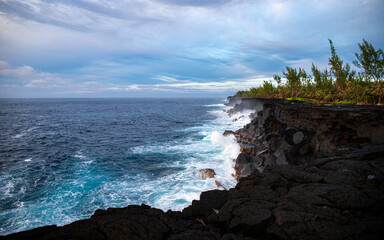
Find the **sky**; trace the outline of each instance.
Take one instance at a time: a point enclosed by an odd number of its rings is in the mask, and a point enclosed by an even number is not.
[[[281,74],[285,66],[302,67],[309,71],[312,63],[323,69],[327,67],[330,51],[328,39],[332,39],[337,52],[345,62],[352,64],[360,42],[365,39],[376,48],[384,49],[384,0],[378,0],[191,0],[116,0],[112,1],[94,0],[0,0],[0,98],[19,97],[164,97],[223,97],[235,94],[239,90],[244,90],[258,86],[265,80],[272,79],[273,74]]]

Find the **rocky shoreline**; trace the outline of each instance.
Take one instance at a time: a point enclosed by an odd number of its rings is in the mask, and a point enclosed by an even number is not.
[[[309,239],[381,239],[384,234],[384,128],[384,108],[368,106],[318,106],[309,104],[273,99],[247,99],[229,98],[228,104],[233,107],[228,115],[248,109],[254,109],[252,122],[234,132],[226,130],[225,135],[234,134],[241,147],[241,152],[235,162],[236,177],[239,181],[235,188],[228,190],[215,190],[201,193],[200,200],[194,200],[191,205],[180,212],[170,211],[164,212],[146,205],[98,210],[89,219],[77,221],[61,227],[55,226],[47,226],[5,236],[0,239],[187,239]],[[205,177],[213,177],[215,172],[211,168],[200,173]]]

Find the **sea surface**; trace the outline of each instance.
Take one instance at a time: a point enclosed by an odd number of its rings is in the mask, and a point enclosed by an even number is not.
[[[235,130],[249,122],[248,116],[242,117],[236,122],[231,121],[241,115],[229,117],[225,112],[224,99],[0,99],[0,236],[45,225],[63,225],[80,219],[89,218],[96,209],[105,209],[109,207],[124,207],[131,204],[147,204],[163,210],[180,210],[189,205],[193,199],[199,199],[200,192],[218,188],[214,181],[218,180],[226,188],[232,187],[237,183],[233,177],[233,161],[239,152],[239,147],[233,136],[223,137],[223,130]],[[204,180],[197,178],[196,173],[201,168],[213,168],[217,174],[215,179]]]

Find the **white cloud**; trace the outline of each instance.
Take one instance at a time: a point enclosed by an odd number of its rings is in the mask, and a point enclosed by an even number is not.
[[[186,83],[191,81],[187,80],[181,80],[174,78],[176,77],[162,76],[158,76],[153,79],[155,79],[165,82],[170,83],[174,83],[178,82],[179,83],[183,82]]]
[[[8,63],[4,61],[0,60],[0,74],[1,76],[14,77],[20,78],[36,76],[34,75],[38,74],[32,67],[28,66],[17,67],[15,68],[13,67]]]
[[[5,80],[12,81],[24,83],[24,87],[29,88],[52,88],[65,87],[72,82],[70,79],[61,78],[49,73],[36,71],[35,69],[30,66],[14,67],[5,61],[0,60],[0,75],[4,81]]]
[[[264,80],[273,80],[265,76],[256,76],[252,78],[240,79],[236,79],[225,81],[196,82],[192,81],[186,81],[178,80],[174,78],[166,83],[162,84],[147,85],[141,84],[143,85],[137,84],[133,85],[117,86],[107,88],[108,90],[119,91],[139,91],[143,90],[162,91],[169,91],[178,92],[191,91],[214,92],[225,92],[242,90],[246,90],[252,87],[256,87],[261,85]]]
[[[161,91],[228,91],[246,89],[255,85],[251,79],[259,79],[258,74],[271,75],[284,69],[285,64],[294,67],[310,68],[312,61],[321,68],[328,66],[325,54],[329,54],[328,38],[334,39],[336,47],[353,53],[353,49],[363,37],[377,46],[383,43],[382,15],[383,1],[377,0],[326,1],[276,0],[257,1],[251,0],[190,0],[186,1],[170,0],[119,0],[113,1],[91,0],[29,0],[0,0],[0,54],[5,61],[0,61],[0,71],[1,79],[19,78],[18,84],[37,90],[44,87],[75,89],[79,93],[110,91],[137,91],[150,89]],[[39,71],[31,67],[50,69],[50,73]],[[351,58],[342,58],[351,63]],[[15,67],[10,66],[7,62],[12,62]]]

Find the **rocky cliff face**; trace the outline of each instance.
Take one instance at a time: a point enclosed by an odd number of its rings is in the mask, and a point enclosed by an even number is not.
[[[245,101],[256,103],[251,107],[257,111],[252,122],[236,132],[226,132],[226,134],[235,134],[242,147],[242,152],[236,160],[236,168],[238,175],[242,177],[235,188],[228,191],[215,190],[201,193],[200,200],[194,200],[191,205],[180,212],[164,212],[145,205],[97,210],[90,219],[78,221],[62,227],[48,226],[3,237],[3,239],[220,239],[224,240],[239,239],[381,239],[384,234],[384,131],[384,109],[375,107],[321,107],[296,103],[292,104],[279,100],[266,100],[254,99]],[[234,99],[234,112],[244,108],[238,99]]]
[[[243,128],[233,133],[240,144],[243,154],[239,155],[236,164],[237,173],[241,176],[249,175],[254,169],[277,165],[309,165],[318,164],[336,159],[348,159],[357,158],[361,159],[369,155],[384,156],[384,111],[383,107],[355,106],[318,106],[296,102],[272,99],[251,99],[263,105],[262,110],[258,111],[253,120]],[[236,106],[228,114],[233,113]]]

